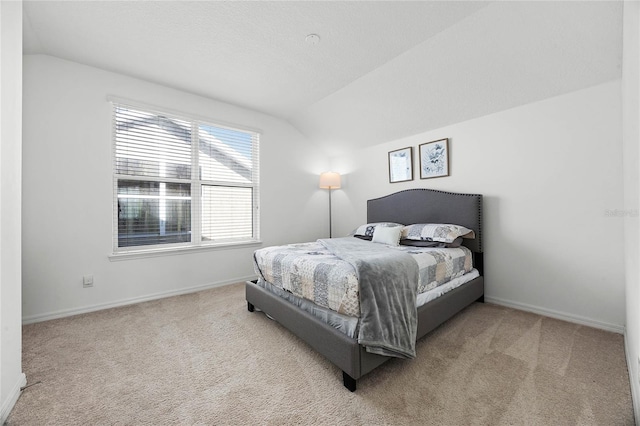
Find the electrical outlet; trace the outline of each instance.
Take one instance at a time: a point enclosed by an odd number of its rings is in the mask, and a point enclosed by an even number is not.
[[[83,287],[85,288],[89,287],[93,287],[94,282],[94,278],[93,275],[86,275],[84,276],[83,277]]]

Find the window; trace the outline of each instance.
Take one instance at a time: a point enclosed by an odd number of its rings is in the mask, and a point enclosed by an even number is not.
[[[258,213],[258,195],[259,133],[156,112],[147,111],[118,103],[113,103],[114,173],[114,251],[123,252],[165,247],[200,246],[252,242],[259,240]]]

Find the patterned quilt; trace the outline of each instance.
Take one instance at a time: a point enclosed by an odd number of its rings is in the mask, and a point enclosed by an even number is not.
[[[254,252],[254,267],[257,274],[273,285],[317,304],[345,315],[360,317],[357,275],[352,266],[334,255],[318,242],[269,247]],[[472,258],[471,251],[463,246],[456,248],[443,248],[400,246],[384,246],[391,250],[402,250],[412,255],[419,265],[419,274],[418,293],[424,293],[472,270]]]

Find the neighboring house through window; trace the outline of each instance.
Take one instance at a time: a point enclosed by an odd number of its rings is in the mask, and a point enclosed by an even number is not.
[[[259,241],[258,201],[259,197],[259,133],[159,112],[113,102],[114,182],[114,252],[123,252],[160,248],[233,244]]]

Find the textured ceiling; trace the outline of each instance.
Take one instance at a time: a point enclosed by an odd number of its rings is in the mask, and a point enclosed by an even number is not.
[[[622,2],[607,2],[339,2],[110,2],[25,1],[24,54],[42,53],[156,82],[165,85],[260,111],[285,119],[333,154],[429,130],[618,78],[621,73]],[[317,33],[322,39],[316,46],[304,43],[306,34]]]

